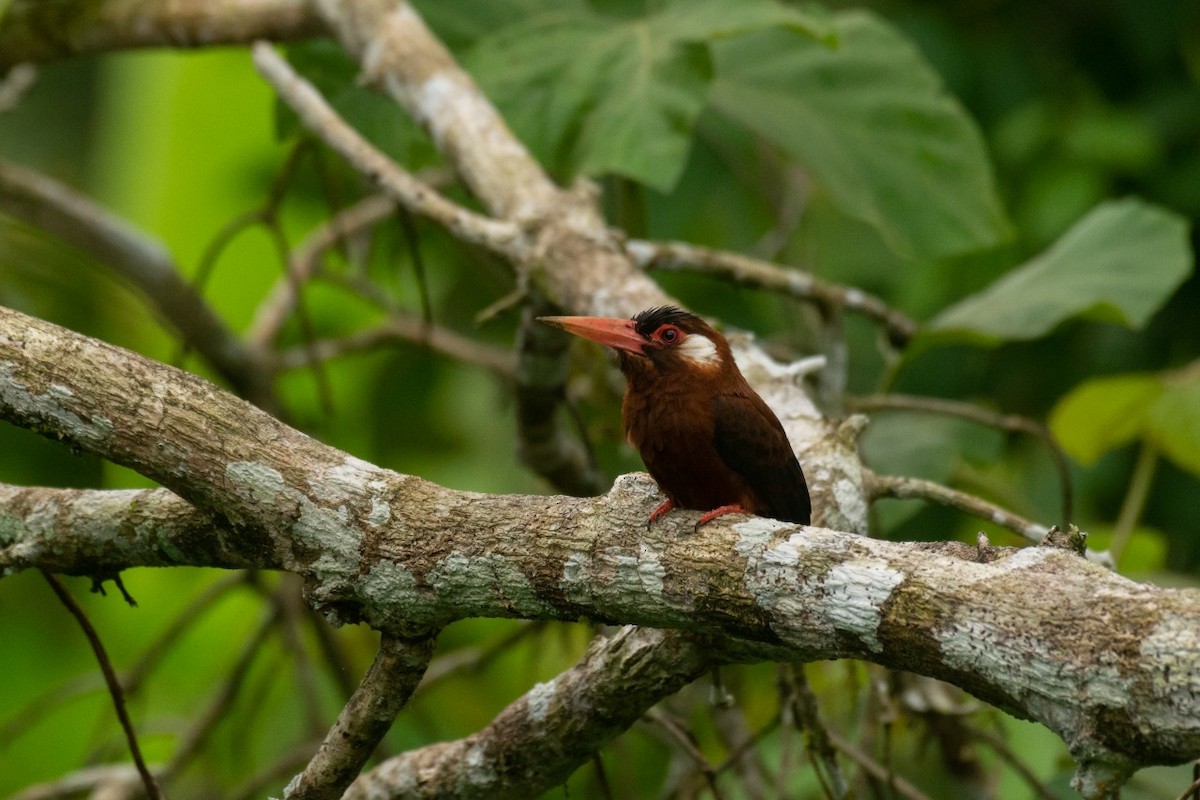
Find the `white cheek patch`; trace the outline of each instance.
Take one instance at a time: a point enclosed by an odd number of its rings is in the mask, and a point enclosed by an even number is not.
[[[686,337],[677,348],[677,352],[692,363],[704,366],[711,366],[719,364],[721,360],[718,350],[714,342],[707,337],[699,334],[693,334]]]

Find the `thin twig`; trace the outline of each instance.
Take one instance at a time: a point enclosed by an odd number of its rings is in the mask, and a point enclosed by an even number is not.
[[[874,759],[851,742],[832,731],[827,731],[830,741],[838,750],[860,766],[866,773],[876,780],[887,783],[895,792],[911,800],[930,800],[929,796],[922,792],[904,777],[897,775],[887,767]]]
[[[62,603],[77,621],[89,642],[102,671],[119,720],[127,740],[131,756],[148,795],[153,800],[163,800],[164,796],[160,787],[154,776],[144,762],[133,726],[126,709],[123,691],[100,638],[84,612],[56,576],[43,570],[42,575]]]
[[[786,707],[793,718],[794,724],[805,733],[805,747],[813,764],[815,772],[824,790],[829,797],[841,800],[849,796],[849,785],[837,761],[835,749],[832,745],[828,730],[820,716],[816,697],[807,679],[803,665],[791,664],[781,667],[780,681]]]
[[[1001,430],[1027,434],[1043,441],[1051,456],[1060,480],[1062,524],[1071,523],[1073,512],[1073,494],[1068,460],[1052,432],[1042,424],[1021,415],[995,412],[969,403],[947,399],[896,394],[880,394],[846,399],[848,410],[863,412],[882,410],[895,410],[933,413],[956,417]]]
[[[882,498],[930,500],[990,521],[1010,530],[1035,543],[1041,543],[1049,528],[1026,519],[1003,507],[973,495],[946,486],[930,480],[908,477],[879,475],[864,469],[865,482],[871,501]]]
[[[698,748],[692,734],[670,715],[658,708],[651,708],[644,714],[644,718],[658,725],[682,750],[695,764],[704,777],[715,800],[720,800],[723,796],[717,784],[717,773],[712,765]]]
[[[1017,757],[1000,737],[988,731],[972,727],[968,729],[971,737],[987,745],[1005,762],[1010,765],[1027,784],[1034,793],[1043,800],[1055,800],[1058,796],[1047,788],[1021,759]]]
[[[626,252],[642,268],[675,271],[692,271],[710,274],[741,285],[780,293],[799,299],[816,302],[829,309],[842,308],[877,321],[884,327],[893,346],[901,347],[917,332],[917,323],[899,311],[888,306],[879,298],[861,290],[824,281],[808,273],[784,268],[772,263],[733,252],[717,250],[682,242],[659,242],[632,240],[626,243]]]
[[[511,353],[481,343],[438,325],[428,330],[423,321],[407,316],[396,315],[379,326],[356,332],[340,339],[321,339],[312,343],[312,355],[321,361],[373,350],[384,345],[400,343],[420,345],[458,361],[482,367],[507,380],[512,380],[516,370],[515,359]],[[309,355],[304,347],[295,347],[278,354],[278,368],[284,371],[308,366]]]
[[[26,94],[37,81],[38,71],[32,64],[26,63],[14,65],[0,80],[0,113],[10,111],[18,106]]]
[[[263,647],[272,628],[278,623],[279,609],[275,608],[260,624],[245,645],[228,674],[221,689],[200,718],[185,735],[175,754],[163,772],[163,779],[168,782],[182,771],[199,752],[204,742],[232,705],[255,657]]]
[[[339,243],[390,218],[396,207],[396,202],[383,193],[369,196],[336,214],[314,230],[293,250],[287,273],[279,279],[259,306],[247,334],[247,340],[263,346],[275,340],[295,306],[300,289],[318,270],[321,257]]]
[[[564,385],[568,376],[569,336],[534,319],[542,313],[549,313],[550,309],[537,302],[525,304],[517,337],[516,410],[518,437],[518,455],[521,462],[560,492],[578,496],[596,495],[604,491],[607,481],[595,463],[585,436],[581,439],[570,436],[564,428],[559,410],[565,399]]]
[[[1159,450],[1157,445],[1144,439],[1140,446],[1127,491],[1114,527],[1109,549],[1114,561],[1118,561],[1143,513],[1150,492],[1159,458]]]

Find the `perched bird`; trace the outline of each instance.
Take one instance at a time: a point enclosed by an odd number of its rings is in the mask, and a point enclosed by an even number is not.
[[[561,316],[539,317],[541,321],[615,349],[627,384],[622,407],[623,422],[629,443],[639,450],[647,469],[668,499],[650,514],[651,523],[675,507],[704,511],[696,527],[726,513],[749,513],[802,524],[810,523],[811,505],[804,475],[778,418],[745,380],[724,337],[697,316],[671,306],[645,310],[630,319]]]

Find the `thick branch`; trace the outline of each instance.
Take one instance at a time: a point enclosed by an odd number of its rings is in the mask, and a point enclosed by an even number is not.
[[[155,47],[190,47],[248,43],[256,39],[291,40],[319,35],[325,31],[321,20],[313,13],[307,0],[174,0],[170,2],[134,2],[130,0],[100,0],[93,2],[48,2],[44,0],[12,0],[0,26],[0,75],[12,65],[24,62],[46,62],[76,55],[128,48]]]
[[[1200,754],[1200,592],[1141,586],[1057,547],[1004,551],[1000,560],[980,564],[976,549],[956,543],[905,544],[739,516],[718,519],[693,536],[694,513],[680,511],[647,532],[643,520],[659,498],[648,478],[626,478],[602,498],[496,496],[459,492],[374,467],[310,439],[198,378],[14,312],[0,309],[0,416],[141,470],[224,522],[207,536],[226,563],[286,569],[305,576],[309,600],[333,619],[365,621],[386,632],[419,634],[466,616],[510,616],[540,619],[589,619],[718,633],[741,649],[729,658],[802,660],[853,657],[945,679],[1017,715],[1040,721],[1064,737],[1092,786],[1123,775],[1133,766],[1181,761]],[[131,495],[55,490],[6,490],[0,520],[0,571],[62,563],[67,540],[92,538],[122,566],[190,562],[205,534],[194,524],[172,529],[127,524]],[[76,529],[61,507],[93,509],[91,528]],[[136,505],[174,502],[157,493],[142,493]],[[95,569],[91,559],[73,569]]]

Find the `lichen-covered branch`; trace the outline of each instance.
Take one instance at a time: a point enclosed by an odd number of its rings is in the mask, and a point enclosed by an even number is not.
[[[660,497],[647,477],[626,477],[602,498],[532,497],[460,492],[378,468],[321,444],[196,377],[18,313],[0,309],[0,417],[138,469],[194,504],[195,513],[179,504],[180,525],[130,525],[143,508],[172,508],[167,492],[125,493],[6,489],[0,497],[0,572],[39,566],[70,571],[149,564],[219,564],[284,569],[304,576],[309,601],[337,621],[363,621],[395,635],[420,635],[456,619],[480,616],[597,620],[719,634],[726,660],[858,658],[947,680],[1016,715],[1040,721],[1063,737],[1080,763],[1083,786],[1121,780],[1135,766],[1186,760],[1200,754],[1200,592],[1141,586],[1055,546],[991,552],[998,559],[981,562],[977,549],[954,543],[919,544],[878,541],[844,532],[734,516],[717,520],[695,535],[695,514],[680,511],[647,531],[644,518]],[[67,564],[65,541],[93,540],[85,560]],[[89,527],[75,527],[74,508],[89,515]]]

